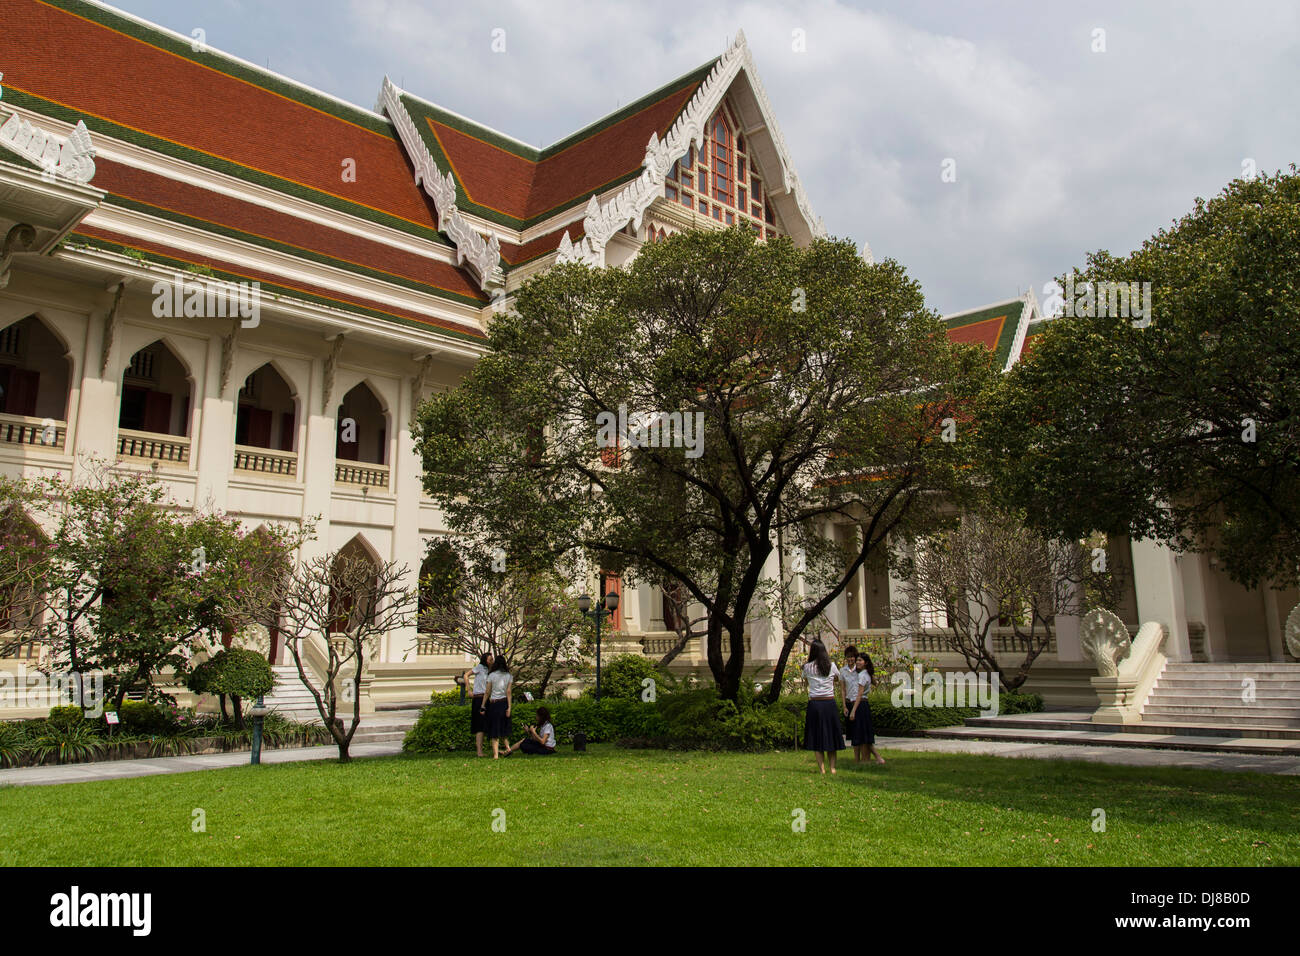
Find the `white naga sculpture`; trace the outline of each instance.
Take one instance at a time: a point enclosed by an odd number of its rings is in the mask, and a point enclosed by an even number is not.
[[[1290,654],[1300,660],[1300,603],[1291,612],[1287,619],[1284,630],[1285,644]]]
[[[1129,654],[1131,647],[1130,635],[1127,627],[1115,613],[1098,607],[1085,615],[1080,627],[1080,640],[1081,650],[1097,667],[1100,675],[1104,677],[1117,677],[1119,663]]]

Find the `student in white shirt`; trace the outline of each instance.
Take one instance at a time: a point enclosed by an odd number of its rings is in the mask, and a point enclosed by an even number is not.
[[[513,678],[509,671],[507,659],[504,654],[497,654],[491,672],[487,675],[485,689],[483,712],[486,718],[486,736],[492,741],[493,759],[499,759],[499,745],[504,742],[508,751],[511,725]]]
[[[483,742],[485,727],[485,716],[483,712],[483,699],[488,675],[491,668],[492,660],[488,652],[480,655],[478,663],[471,670],[466,670],[462,676],[463,683],[471,688],[471,731],[474,735],[477,757],[483,757]]]
[[[836,755],[839,750],[844,749],[843,734],[835,703],[835,684],[841,676],[832,663],[824,643],[818,638],[810,642],[804,641],[810,650],[809,659],[802,670],[808,685],[809,699],[805,721],[804,749],[816,751],[819,773],[826,774],[824,758],[828,759],[831,774],[836,775]]]
[[[874,756],[875,763],[884,765],[885,761],[874,747],[875,734],[871,719],[869,703],[867,697],[874,679],[874,666],[869,656],[864,653],[857,658],[857,676],[860,686],[859,701],[856,707],[851,738],[855,753],[855,759],[859,762],[866,762],[869,756]]]
[[[525,754],[542,755],[550,755],[556,753],[556,737],[551,715],[548,708],[540,705],[537,710],[537,725],[527,727],[527,736],[522,738],[520,742],[507,750],[507,756],[519,749]]]
[[[853,733],[853,716],[852,709],[857,697],[857,689],[859,682],[856,665],[858,657],[858,651],[855,645],[849,645],[844,650],[845,663],[839,670],[843,699],[844,733],[846,741],[851,741]]]

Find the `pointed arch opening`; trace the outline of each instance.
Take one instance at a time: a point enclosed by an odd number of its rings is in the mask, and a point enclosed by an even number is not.
[[[48,538],[36,523],[18,506],[12,505],[0,513],[0,546],[6,557],[0,581],[0,658],[36,659],[41,656],[42,646],[38,636],[41,630],[43,614],[41,566],[42,556],[49,543]]]
[[[190,457],[190,429],[192,385],[190,370],[165,341],[159,339],[134,353],[123,373],[119,417],[118,453],[120,457],[143,459],[178,465],[187,465]]]
[[[72,372],[72,360],[65,343],[39,316],[31,315],[0,329],[0,444],[40,445],[60,451],[64,449]]]
[[[388,452],[389,426],[387,412],[383,403],[366,382],[361,382],[348,391],[338,407],[336,422],[336,480],[341,483],[366,487],[387,487],[389,483]]]
[[[290,478],[297,477],[298,400],[294,390],[272,362],[267,362],[248,375],[237,395],[234,467],[238,470]]]
[[[357,534],[336,554],[331,570],[331,583],[329,600],[330,632],[346,633],[362,622],[373,622],[377,609],[374,605],[374,592],[380,560],[361,534]],[[369,587],[356,585],[358,569],[368,570]]]

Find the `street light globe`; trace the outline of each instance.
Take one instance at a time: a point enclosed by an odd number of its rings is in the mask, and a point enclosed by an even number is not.
[[[611,612],[617,610],[619,603],[619,594],[616,592],[609,592],[605,597],[605,605]]]
[[[581,613],[585,614],[589,612],[591,607],[591,599],[589,595],[584,593],[578,598],[577,603],[579,609]]]

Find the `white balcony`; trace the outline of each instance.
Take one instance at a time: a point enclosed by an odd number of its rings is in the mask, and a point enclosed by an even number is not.
[[[298,454],[292,451],[283,451],[249,446],[235,445],[234,468],[237,471],[292,480],[296,479]]]
[[[118,428],[118,457],[147,461],[156,461],[160,463],[182,467],[187,467],[189,462],[191,441],[190,437],[168,435]]]
[[[67,427],[67,422],[7,414],[0,414],[0,445],[32,445],[42,447],[50,451],[63,452],[65,443]]]

